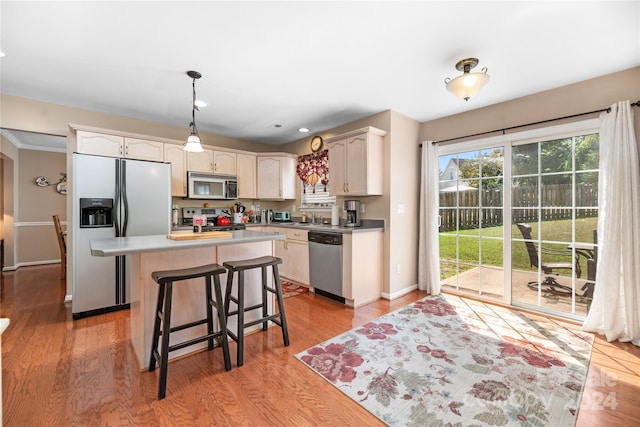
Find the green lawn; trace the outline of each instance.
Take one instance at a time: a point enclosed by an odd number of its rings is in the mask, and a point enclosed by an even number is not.
[[[503,267],[503,242],[504,226],[496,226],[487,228],[460,230],[458,239],[459,251],[459,262],[471,265],[461,270],[472,268],[478,265]],[[543,243],[543,248],[557,250],[568,255],[543,257],[544,262],[554,261],[561,262],[571,261],[570,252],[567,247],[571,240],[572,227],[571,220],[557,220],[541,222],[542,241],[558,241],[567,243],[557,244]],[[442,276],[447,277],[455,273],[454,265],[456,258],[456,239],[455,232],[440,233],[440,252]],[[526,247],[518,227],[514,224],[512,228],[512,238],[517,240],[512,241],[512,268],[526,270],[531,269]],[[593,243],[593,232],[597,227],[597,217],[576,219],[576,242]],[[535,243],[538,237],[537,223],[531,223],[532,229],[532,237]],[[581,261],[582,271],[587,272],[584,257]],[[480,231],[483,238],[482,243],[481,260],[480,257]]]

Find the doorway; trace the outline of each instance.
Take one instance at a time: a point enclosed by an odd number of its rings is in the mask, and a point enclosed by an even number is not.
[[[595,283],[597,248],[599,140],[596,121],[591,120],[583,122],[481,140],[438,147],[440,172],[439,189],[439,232],[441,283],[443,291],[452,291],[569,318],[582,319],[588,312]]]

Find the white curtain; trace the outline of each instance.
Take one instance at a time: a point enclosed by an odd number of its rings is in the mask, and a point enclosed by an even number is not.
[[[584,330],[604,334],[608,341],[620,340],[640,346],[640,164],[633,123],[633,113],[629,100],[611,105],[611,111],[600,115],[600,160],[598,238],[599,247],[596,278],[596,284],[592,305],[583,325]]]
[[[418,289],[429,292],[432,296],[440,293],[439,239],[438,235],[439,171],[437,147],[430,142],[423,142],[422,149],[419,224],[418,277]]]

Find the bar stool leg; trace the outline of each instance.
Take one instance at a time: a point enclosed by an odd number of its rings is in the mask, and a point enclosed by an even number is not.
[[[155,315],[154,326],[152,342],[150,359],[148,367],[148,371],[151,372],[155,371],[157,359],[156,361],[155,351],[157,350],[160,335],[161,325],[161,315],[163,307],[164,302],[165,290],[165,285],[159,285],[156,310]]]
[[[166,386],[168,362],[168,356],[169,340],[171,320],[172,290],[172,282],[168,282],[166,285],[167,289],[165,295],[164,311],[162,331],[162,349],[160,365],[160,373],[158,395],[159,400],[164,398],[166,394]]]
[[[221,302],[223,301],[219,276],[215,274],[214,279],[214,289],[216,301],[215,305],[218,317],[220,334],[219,342],[222,347],[225,367],[228,372],[233,367],[231,366],[229,346],[227,335],[227,328],[225,316],[225,306],[221,306]]]
[[[285,312],[283,298],[282,289],[279,274],[278,267],[275,263],[272,267],[274,282],[276,290],[278,304],[278,308],[280,315],[281,326],[283,337],[284,345],[287,346],[290,344],[288,331]]]
[[[262,283],[262,317],[266,319],[269,314],[268,312],[267,299],[268,301],[267,284],[267,266],[261,267]],[[267,332],[268,328],[268,320],[264,320],[262,323],[262,330]]]
[[[244,298],[244,271],[240,270],[238,273],[238,293],[237,297],[238,301],[237,328],[237,366],[243,366],[244,342],[244,316],[245,312],[244,307],[245,303]]]
[[[211,276],[205,276],[205,291],[206,299],[207,321],[207,335],[211,337],[208,340],[208,350],[211,351],[214,349],[214,339],[212,335],[214,332],[213,311],[212,307],[214,303],[212,299],[212,283]]]

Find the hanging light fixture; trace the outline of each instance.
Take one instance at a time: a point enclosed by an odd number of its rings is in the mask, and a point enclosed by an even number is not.
[[[460,61],[456,64],[456,69],[463,72],[463,74],[453,79],[447,78],[445,79],[446,89],[455,95],[467,101],[477,93],[489,80],[486,67],[482,68],[482,72],[469,72],[477,65],[479,61],[477,58],[468,58]]]
[[[191,132],[187,139],[186,143],[184,145],[184,150],[190,152],[202,152],[204,151],[201,143],[196,124],[195,119],[195,110],[199,110],[196,104],[196,100],[195,81],[203,76],[198,71],[186,71],[188,76],[193,79],[192,84],[193,91],[192,108],[192,120],[189,126],[190,126]]]

